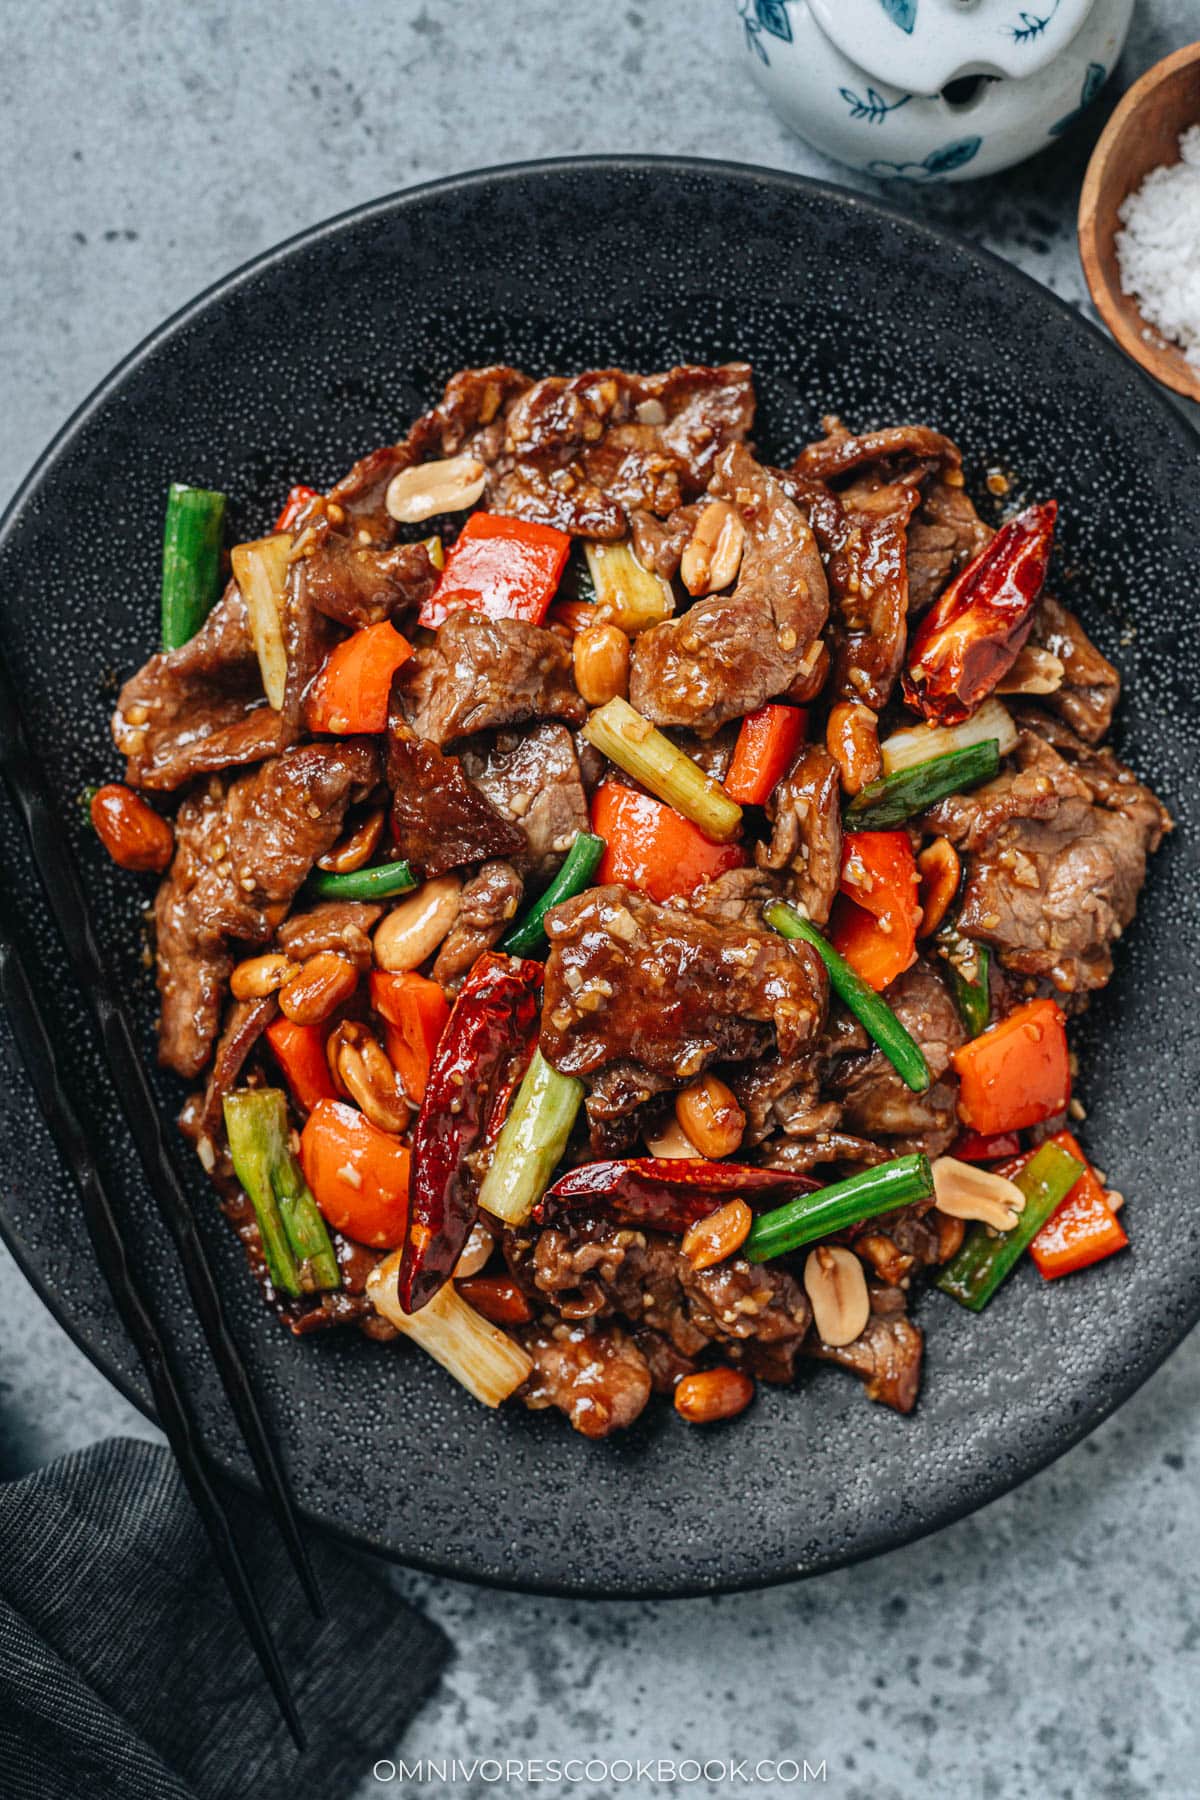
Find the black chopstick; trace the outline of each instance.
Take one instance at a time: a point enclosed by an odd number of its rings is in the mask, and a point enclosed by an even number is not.
[[[17,1047],[58,1150],[78,1186],[84,1219],[106,1283],[151,1384],[157,1415],[207,1533],[228,1590],[297,1747],[303,1752],[306,1740],[284,1670],[220,1496],[210,1480],[191,1410],[175,1374],[172,1355],[134,1274],[117,1219],[77,1113],[62,1082],[52,1044],[8,925],[0,920],[0,995]]]
[[[0,656],[0,764],[25,824],[37,869],[79,985],[87,997],[99,1027],[108,1067],[158,1210],[172,1235],[198,1319],[264,1494],[315,1617],[325,1614],[319,1586],[304,1544],[286,1476],[260,1410],[243,1359],[227,1323],[219,1289],[189,1201],[167,1145],[159,1110],[136,1046],[129,1016],[100,952],[80,878],[64,833],[52,812],[41,773],[32,756],[11,676]]]

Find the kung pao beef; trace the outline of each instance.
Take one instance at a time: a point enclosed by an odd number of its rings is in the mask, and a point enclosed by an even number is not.
[[[224,554],[222,495],[173,486],[163,547],[163,648],[123,687],[112,726],[126,776],[91,795],[94,828],[119,865],[162,875],[154,907],[161,1062],[193,1087],[181,1118],[270,1304],[294,1334],[355,1322],[373,1339],[413,1338],[483,1402],[558,1408],[589,1437],[630,1424],[658,1391],[693,1423],[740,1413],[759,1381],[792,1382],[798,1357],[839,1364],[900,1413],[917,1398],[924,1336],[908,1311],[921,1277],[978,1311],[1027,1249],[1046,1278],[1085,1266],[1125,1245],[1120,1198],[1080,1147],[1066,1023],[1106,981],[1169,814],[1105,744],[1121,682],[1074,616],[1046,588],[1057,506],[1043,499],[986,524],[966,492],[959,447],[922,424],[853,433],[832,417],[786,468],[763,462],[750,443],[755,400],[746,364],[636,375],[613,369],[535,380],[507,366],[463,371],[401,441],[369,454],[327,493],[296,487],[271,533]]]

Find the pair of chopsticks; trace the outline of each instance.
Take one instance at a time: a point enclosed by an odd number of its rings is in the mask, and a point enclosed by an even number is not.
[[[25,826],[39,875],[79,987],[86,996],[99,1031],[108,1068],[159,1213],[172,1235],[202,1330],[270,1508],[315,1616],[324,1616],[320,1590],[302,1538],[287,1481],[229,1326],[209,1258],[168,1146],[159,1110],[136,1046],[128,1013],[103,960],[77,869],[32,753],[9,670],[0,656],[0,767]],[[53,1138],[80,1191],[84,1218],[110,1292],[149,1379],[159,1420],[210,1539],[221,1573],[294,1740],[302,1750],[306,1741],[287,1679],[231,1525],[224,1501],[210,1478],[196,1422],[152,1306],[141,1285],[79,1117],[61,1078],[52,1042],[17,946],[19,935],[5,907],[0,907],[0,996]]]

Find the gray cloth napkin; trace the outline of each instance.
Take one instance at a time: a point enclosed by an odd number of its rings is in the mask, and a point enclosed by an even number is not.
[[[0,1792],[6,1800],[266,1800],[302,1792],[307,1800],[340,1800],[393,1745],[437,1679],[451,1649],[443,1633],[406,1605],[357,1559],[314,1535],[310,1546],[330,1612],[315,1623],[263,1508],[250,1498],[234,1494],[238,1529],[308,1732],[309,1749],[301,1758],[283,1725],[210,1556],[206,1538],[166,1448],[118,1438],[62,1459],[20,1480],[0,1485]]]

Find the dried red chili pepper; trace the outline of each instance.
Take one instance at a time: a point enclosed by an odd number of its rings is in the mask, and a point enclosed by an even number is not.
[[[286,500],[273,529],[277,532],[291,530],[299,516],[310,501],[318,497],[318,490],[302,484],[291,487]]]
[[[1033,610],[1045,580],[1052,547],[1057,503],[1053,501],[1032,505],[1002,528],[946,589],[923,620],[912,641],[902,687],[906,701],[934,723],[954,726],[969,717],[1013,664],[1032,626]]]
[[[531,1057],[538,1031],[542,966],[535,961],[489,953],[479,959],[460,992],[438,1046],[411,1141],[412,1157],[408,1227],[398,1283],[401,1307],[410,1314],[425,1305],[448,1279],[475,1222],[481,1170],[477,1170],[478,1153],[494,1138],[503,1112]]]
[[[737,1193],[751,1205],[813,1190],[821,1185],[808,1177],[783,1170],[701,1160],[643,1158],[600,1161],[571,1169],[549,1188],[533,1214],[539,1224],[575,1207],[599,1210],[624,1224],[682,1233]]]

